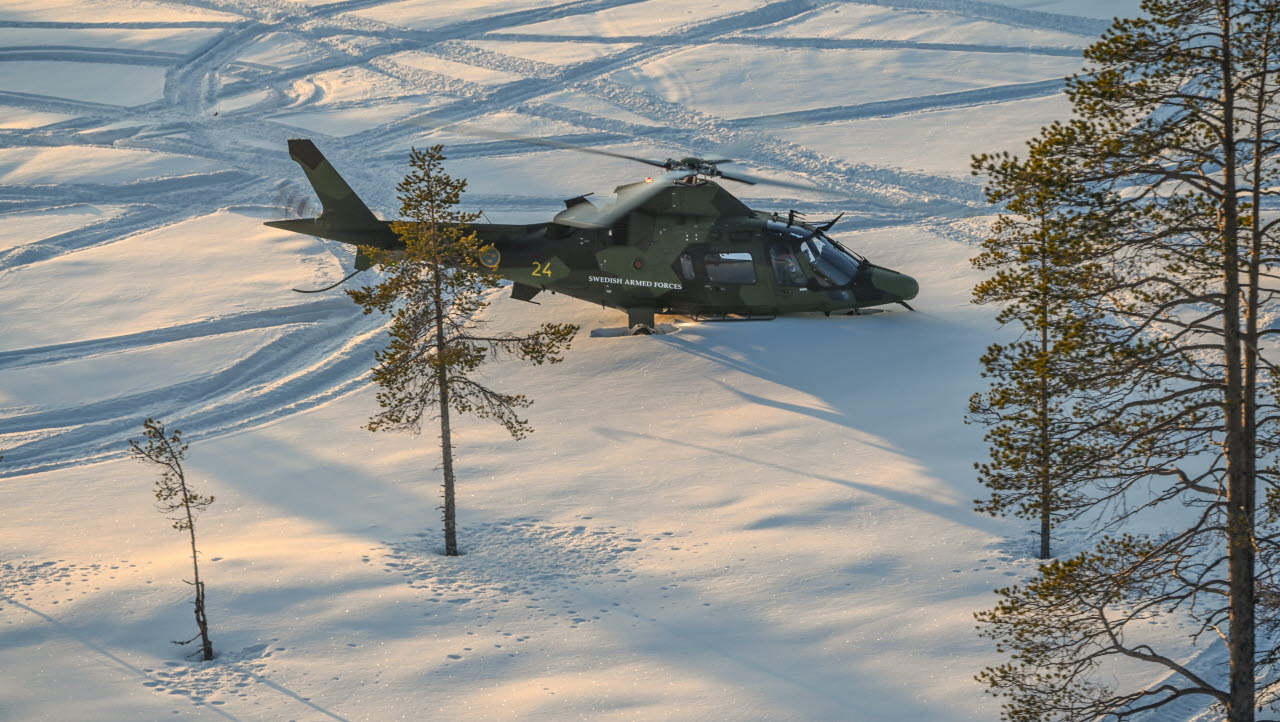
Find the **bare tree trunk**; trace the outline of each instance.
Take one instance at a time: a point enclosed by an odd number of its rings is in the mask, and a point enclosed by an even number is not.
[[[192,551],[194,587],[196,592],[195,603],[195,614],[201,638],[203,661],[211,661],[214,657],[212,645],[209,635],[207,619],[205,611],[205,603],[204,584],[200,579],[198,569],[198,556],[195,537],[193,516],[189,505],[186,501],[186,490],[185,481],[183,481],[184,505],[186,509]]]
[[[1046,370],[1042,368],[1039,372],[1042,376],[1039,380],[1038,419],[1040,435],[1039,444],[1041,492],[1040,505],[1040,544],[1039,559],[1048,559],[1051,555],[1052,482],[1050,478],[1049,395],[1048,382],[1044,377]],[[1040,328],[1040,352],[1042,357],[1048,354],[1050,345],[1048,327],[1048,299],[1042,294],[1039,324]],[[1043,274],[1044,259],[1042,258],[1040,263]]]
[[[439,416],[440,420],[444,502],[443,513],[445,544],[445,555],[450,556],[458,556],[456,527],[455,479],[453,465],[449,408],[449,395],[447,369],[444,364],[439,364],[436,370],[439,399]],[[444,303],[438,292],[433,300],[435,307],[436,343],[437,353],[445,353],[446,345],[444,322]],[[433,272],[435,276],[435,288],[441,288],[442,267],[436,263]]]
[[[195,589],[195,615],[201,640],[201,652],[203,661],[210,661],[215,658],[209,633],[205,605],[204,583],[200,579],[198,567],[198,553],[194,525],[194,515],[191,505],[191,499],[183,471],[179,467],[175,472],[180,485],[182,504],[186,517],[186,527],[189,533],[193,566],[193,585]],[[176,458],[177,454],[170,443],[162,434],[161,439],[172,458]]]
[[[205,611],[205,602],[204,583],[200,580],[198,568],[198,555],[195,536],[193,515],[187,498],[186,481],[182,480],[184,500],[188,522],[188,528],[192,551],[194,587],[196,592],[195,603],[195,614],[201,638],[203,661],[211,661],[214,657],[212,645],[209,635],[207,619]]]
[[[1040,387],[1038,403],[1039,445],[1040,507],[1040,542],[1039,559],[1048,559],[1051,555],[1051,539],[1053,488],[1053,481],[1050,477],[1050,452],[1048,395],[1047,382],[1042,378],[1039,383]],[[1047,353],[1049,344],[1046,329],[1042,324],[1041,333],[1041,354]]]
[[[1039,559],[1049,559],[1051,555],[1051,485],[1047,473],[1042,479],[1041,509],[1040,522],[1040,542]]]
[[[1244,328],[1242,341],[1243,367],[1242,393],[1238,400],[1241,432],[1239,465],[1241,469],[1238,491],[1234,489],[1229,493],[1231,508],[1242,517],[1235,542],[1240,548],[1241,581],[1247,580],[1247,588],[1237,587],[1235,569],[1231,570],[1232,593],[1241,595],[1242,618],[1237,632],[1234,599],[1231,614],[1233,647],[1237,633],[1249,635],[1246,642],[1233,656],[1248,660],[1248,668],[1238,674],[1240,684],[1249,683],[1251,691],[1255,686],[1256,622],[1256,562],[1257,544],[1255,531],[1257,480],[1259,326],[1261,267],[1264,262],[1263,233],[1261,226],[1265,117],[1268,91],[1267,74],[1261,74],[1256,92],[1253,135],[1253,153],[1247,273],[1248,285],[1243,312]],[[1241,711],[1244,704],[1250,705],[1246,715],[1240,715],[1238,719],[1252,722],[1256,705],[1256,691],[1246,698],[1236,699],[1237,674],[1233,663],[1232,690],[1233,715]],[[1261,57],[1270,58],[1269,41],[1263,48]],[[1228,530],[1236,530],[1236,525],[1229,523]],[[1231,559],[1234,564],[1237,555],[1233,554]]]
[[[1255,549],[1254,544],[1255,488],[1252,467],[1253,444],[1246,434],[1244,414],[1246,405],[1242,395],[1239,338],[1238,329],[1234,329],[1227,347],[1227,398],[1224,404],[1227,412],[1226,454],[1227,460],[1227,535],[1230,602],[1229,623],[1229,647],[1231,668],[1228,719],[1232,722],[1253,722],[1255,709]]]
[[[208,624],[205,609],[205,583],[197,581],[195,585],[196,589],[195,614],[201,638],[202,650],[202,657],[204,661],[210,661],[214,659],[214,653],[208,630]]]
[[[1220,224],[1224,270],[1224,351],[1225,379],[1224,400],[1227,479],[1227,529],[1229,596],[1229,640],[1230,674],[1228,718],[1231,722],[1253,722],[1255,718],[1255,610],[1254,483],[1251,460],[1254,445],[1248,433],[1253,424],[1246,423],[1245,383],[1240,322],[1242,317],[1239,270],[1239,213],[1237,193],[1235,94],[1234,60],[1231,39],[1232,0],[1220,0],[1219,10],[1223,40],[1221,58],[1223,97],[1223,202]]]
[[[449,556],[458,556],[456,534],[455,480],[452,455],[447,386],[442,382],[440,386],[441,405],[440,410],[441,440],[444,498],[443,514],[445,541],[445,554]],[[444,370],[437,372],[444,376]]]

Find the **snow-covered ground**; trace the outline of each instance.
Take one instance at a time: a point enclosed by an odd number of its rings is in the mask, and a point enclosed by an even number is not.
[[[992,310],[969,306],[970,258],[990,213],[966,167],[970,153],[1012,149],[1066,109],[1056,90],[1111,15],[1133,13],[1137,2],[1066,0],[718,0],[348,0],[337,2],[266,0],[0,0],[0,450],[0,719],[610,719],[993,720],[999,709],[971,677],[999,657],[973,633],[972,612],[992,605],[992,590],[1033,571],[1025,525],[972,513],[981,432],[961,422],[983,347],[997,336]],[[267,228],[261,221],[313,212],[318,206],[284,147],[288,137],[311,137],[377,211],[389,217],[409,146],[448,142],[451,172],[471,180],[466,203],[499,223],[546,220],[566,198],[640,178],[639,165],[424,129],[423,116],[661,156],[729,154],[752,173],[835,188],[834,196],[759,187],[733,189],[758,208],[847,214],[837,237],[877,262],[920,279],[919,311],[720,325],[665,318],[677,331],[657,338],[614,337],[623,315],[555,295],[534,306],[496,295],[487,319],[515,331],[555,318],[584,327],[564,363],[537,369],[502,362],[486,371],[494,386],[530,394],[535,434],[521,443],[474,419],[458,424],[462,558],[440,557],[435,438],[367,433],[360,426],[377,409],[366,376],[385,321],[361,314],[342,294],[292,293],[342,277],[352,254],[338,245]],[[124,453],[148,415],[184,431],[191,444],[189,475],[218,500],[198,522],[217,661],[197,664],[168,642],[194,634],[182,538],[152,509],[152,475]],[[1216,651],[1183,646],[1210,666]]]

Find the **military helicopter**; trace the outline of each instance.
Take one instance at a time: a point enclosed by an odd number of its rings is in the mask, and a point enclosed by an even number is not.
[[[731,160],[690,157],[660,161],[538,139],[518,138],[525,142],[642,162],[663,169],[663,174],[616,188],[613,202],[597,205],[581,195],[564,201],[566,207],[549,222],[529,224],[474,223],[470,227],[490,248],[480,261],[513,282],[511,297],[530,302],[545,290],[626,311],[631,333],[653,333],[656,313],[687,315],[697,320],[766,320],[791,312],[858,313],[860,309],[895,303],[912,310],[907,302],[918,294],[918,283],[911,277],[874,264],[826,235],[840,217],[821,223],[808,223],[795,210],[782,215],[751,210],[715,180],[803,187],[719,170]],[[299,163],[324,207],[319,217],[266,222],[268,226],[352,244],[391,250],[404,247],[386,221],[377,219],[310,139],[291,139],[288,143],[291,158]],[[372,265],[364,254],[357,253],[354,274]]]

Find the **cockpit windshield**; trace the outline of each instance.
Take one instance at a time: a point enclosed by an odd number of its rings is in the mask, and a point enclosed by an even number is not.
[[[820,233],[808,237],[802,249],[822,284],[824,275],[832,286],[842,287],[851,283],[858,267],[857,261],[845,253]]]
[[[859,261],[841,248],[822,232],[794,225],[788,226],[780,223],[769,222],[770,230],[801,240],[800,251],[805,257],[814,273],[819,284],[825,287],[844,287],[851,283],[858,269]]]

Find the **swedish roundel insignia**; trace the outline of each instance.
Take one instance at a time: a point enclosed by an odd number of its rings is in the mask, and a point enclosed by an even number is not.
[[[481,251],[478,259],[481,264],[489,268],[497,268],[501,259],[501,255],[497,248],[490,246]]]

